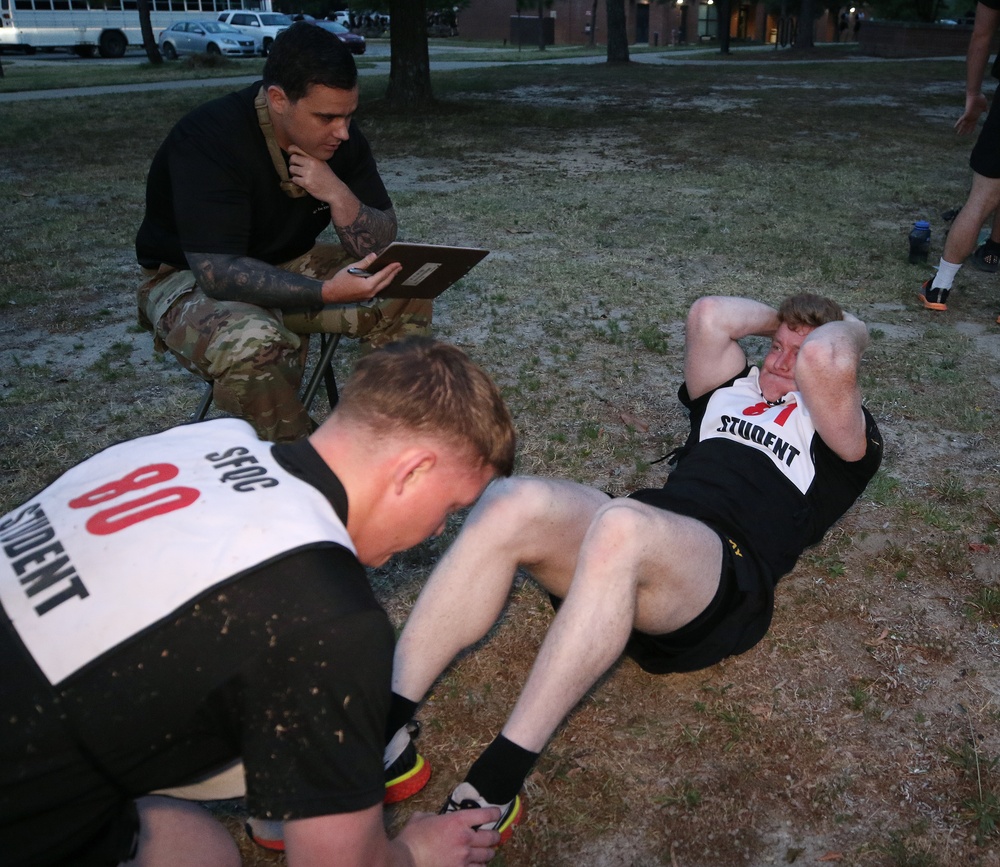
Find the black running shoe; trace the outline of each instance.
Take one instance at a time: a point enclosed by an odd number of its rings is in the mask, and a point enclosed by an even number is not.
[[[940,289],[932,288],[933,278],[924,282],[918,295],[922,302],[924,307],[930,310],[941,312],[947,310],[947,306],[946,301],[950,291],[949,289]]]
[[[419,724],[412,722],[399,729],[385,749],[383,758],[385,774],[385,804],[397,803],[416,794],[427,784],[431,775],[431,768],[422,756],[417,753],[413,740],[419,734]]]

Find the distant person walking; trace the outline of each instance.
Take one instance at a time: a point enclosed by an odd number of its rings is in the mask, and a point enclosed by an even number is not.
[[[1000,204],[1000,109],[995,97],[970,157],[973,179],[969,197],[954,220],[948,235],[936,275],[923,283],[918,296],[926,309],[939,312],[945,311],[954,279],[966,258],[972,253],[974,262],[986,270],[995,270],[1000,263],[1000,244],[992,237],[975,250],[981,226]],[[971,134],[976,128],[980,115],[987,109],[988,103],[981,90],[993,37],[1000,25],[1000,0],[980,0],[976,8],[974,27],[967,53],[965,109],[954,127],[961,136]],[[990,70],[993,77],[1000,78],[1000,57]]]

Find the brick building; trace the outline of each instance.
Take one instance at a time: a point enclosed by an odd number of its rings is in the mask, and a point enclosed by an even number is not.
[[[655,0],[625,0],[626,24],[629,43],[635,45],[695,44],[718,38],[719,27],[714,0],[677,0],[670,2]],[[538,44],[538,10],[525,9],[520,12],[522,24],[517,24],[518,12],[515,0],[471,0],[470,5],[459,13],[459,34],[465,39],[518,42],[518,26],[522,27],[520,38],[525,45]],[[556,0],[542,13],[551,43],[559,45],[589,43],[591,26],[595,27],[595,40],[599,45],[607,42],[606,2],[601,0]],[[777,38],[779,22],[774,15],[769,15],[764,2],[749,3],[731,0],[730,37],[735,40],[772,44]],[[826,11],[816,22],[815,39],[822,42],[835,40],[836,23]]]

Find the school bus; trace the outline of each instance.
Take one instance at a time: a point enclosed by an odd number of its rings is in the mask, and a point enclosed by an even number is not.
[[[96,53],[105,58],[121,58],[130,45],[142,46],[142,38],[136,0],[0,0],[0,49],[19,49],[31,54],[40,49],[66,48],[83,57],[92,57]],[[271,0],[149,0],[151,21],[155,35],[179,20],[190,19],[216,20],[221,12],[233,9],[271,11]]]

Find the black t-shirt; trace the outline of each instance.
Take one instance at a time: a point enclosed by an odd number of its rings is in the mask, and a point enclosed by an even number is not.
[[[157,789],[184,784],[242,755],[246,767],[249,809],[256,815],[296,818],[367,809],[384,798],[382,761],[394,639],[391,625],[372,593],[362,566],[347,548],[326,544],[297,552],[239,576],[188,604],[168,621],[143,632],[53,688],[39,672],[5,616],[0,626],[0,861],[15,864],[59,864],[74,860],[72,853],[127,819],[131,799]],[[273,456],[289,471],[318,488],[346,520],[346,496],[338,480],[306,441],[274,447]]]
[[[145,215],[136,238],[137,261],[144,267],[157,267],[161,262],[178,268],[188,268],[183,252],[247,255],[270,264],[280,264],[305,253],[313,246],[318,235],[330,224],[330,206],[308,195],[293,199],[282,192],[253,104],[261,85],[257,84],[202,105],[183,117],[168,135],[154,157],[147,179]],[[384,211],[392,206],[368,143],[357,124],[352,119],[348,137],[327,163],[363,204]]]
[[[801,442],[799,459],[813,463],[815,474],[807,490],[802,491],[777,469],[767,450],[753,446],[768,436],[768,429],[785,432],[773,419],[748,415],[744,422],[747,432],[747,441],[713,435],[702,438],[700,429],[713,396],[744,381],[749,369],[742,376],[692,401],[683,384],[678,396],[691,413],[691,434],[663,488],[640,490],[631,496],[651,505],[693,517],[730,536],[744,548],[744,555],[752,556],[773,584],[792,569],[804,549],[820,541],[828,529],[845,513],[863,491],[880,464],[882,452],[881,438],[873,417],[865,410],[867,449],[864,457],[852,463],[840,458],[814,433],[809,443]]]

